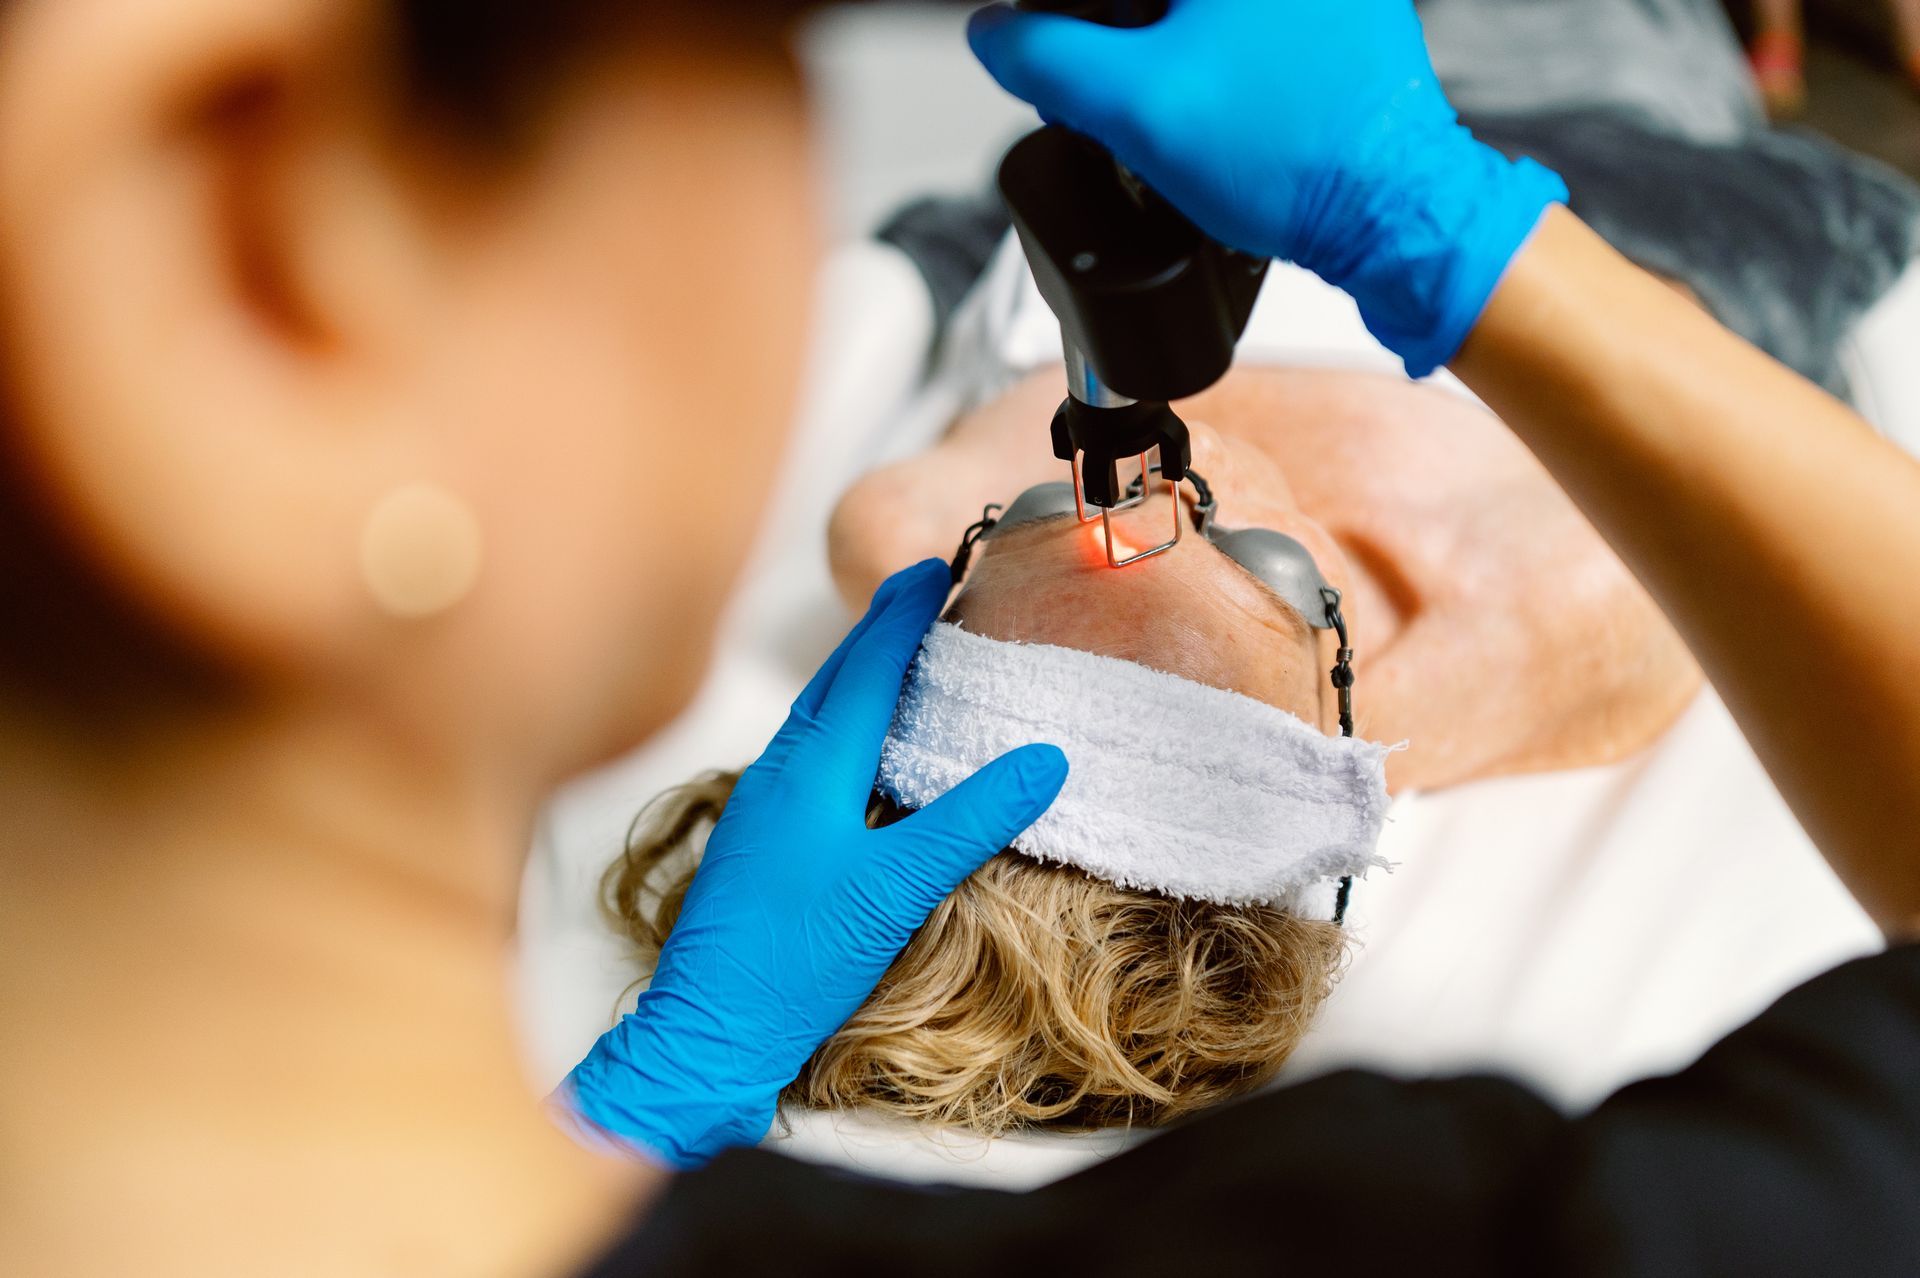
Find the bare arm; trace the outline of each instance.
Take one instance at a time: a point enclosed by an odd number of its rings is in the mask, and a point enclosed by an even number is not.
[[[1859,900],[1892,936],[1920,933],[1920,463],[1876,435],[1848,408],[1739,340],[1619,256],[1566,210],[1555,207],[1514,263],[1452,367],[1527,443],[1667,610],[1809,834]]]

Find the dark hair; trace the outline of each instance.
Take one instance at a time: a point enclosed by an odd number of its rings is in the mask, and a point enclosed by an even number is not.
[[[696,27],[731,41],[767,45],[782,38],[789,21],[818,0],[395,0],[403,53],[425,100],[452,108],[464,124],[492,130],[511,129],[531,95],[538,95],[570,58],[607,42],[655,29]]]

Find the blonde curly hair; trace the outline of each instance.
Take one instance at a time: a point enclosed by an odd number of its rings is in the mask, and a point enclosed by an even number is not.
[[[1342,928],[1266,906],[1225,906],[1121,888],[1077,871],[1006,851],[988,861],[933,912],[861,1009],[811,1057],[782,1099],[820,1109],[867,1109],[994,1134],[1027,1127],[1078,1130],[1163,1123],[1254,1088],[1274,1075],[1302,1035],[1342,969],[1347,946]],[[714,771],[662,795],[636,818],[625,852],[607,871],[603,885],[609,916],[649,962],[657,956],[678,915],[704,845],[740,774]],[[868,821],[882,825],[901,813],[876,799]]]

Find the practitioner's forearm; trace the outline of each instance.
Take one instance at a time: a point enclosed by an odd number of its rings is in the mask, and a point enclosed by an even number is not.
[[[1750,347],[1612,251],[1570,213],[1555,208],[1515,262],[1452,367],[1530,446],[1669,612],[1806,829],[1862,903],[1890,933],[1920,931],[1920,463],[1877,436],[1848,408]]]

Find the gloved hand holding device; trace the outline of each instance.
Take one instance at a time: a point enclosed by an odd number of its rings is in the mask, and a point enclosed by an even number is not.
[[[1146,28],[1107,27],[1055,14],[991,7],[975,14],[968,34],[975,53],[1004,88],[1036,106],[1043,118],[1091,137],[1211,236],[1241,251],[1293,261],[1352,294],[1374,336],[1402,357],[1411,376],[1424,376],[1454,355],[1512,259],[1550,205],[1567,197],[1559,177],[1529,160],[1511,161],[1475,139],[1460,125],[1435,76],[1411,0],[1173,0],[1166,16]]]
[[[1002,757],[919,813],[882,829],[868,829],[865,816],[879,756],[908,665],[949,594],[950,566],[932,559],[886,580],[867,613],[812,679],[764,754],[743,773],[714,831],[651,983],[635,1010],[599,1040],[553,1098],[564,1114],[590,1124],[580,1134],[684,1168],[698,1165],[729,1145],[757,1142],[771,1124],[779,1091],[794,1078],[809,1055],[857,1009],[930,911],[964,879],[1045,811],[1066,777],[1066,760],[1052,745],[1028,746]]]

